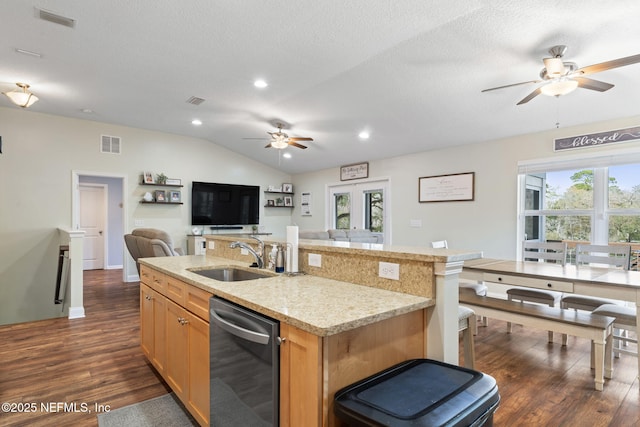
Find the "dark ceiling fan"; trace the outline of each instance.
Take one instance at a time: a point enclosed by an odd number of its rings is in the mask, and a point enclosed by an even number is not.
[[[278,128],[278,132],[267,132],[271,137],[271,141],[264,148],[270,148],[283,149],[291,146],[303,149],[307,148],[306,146],[298,143],[300,141],[313,141],[313,139],[309,137],[291,137],[286,133],[282,131],[283,127],[283,123],[276,123],[276,127]],[[263,138],[242,138],[245,139],[265,139]]]
[[[580,68],[573,62],[563,61],[563,57],[567,49],[564,45],[553,46],[549,51],[552,57],[543,59],[544,67],[540,72],[540,79],[511,84],[482,90],[482,92],[486,92],[526,84],[544,83],[516,104],[519,105],[526,103],[540,94],[555,96],[566,95],[578,87],[603,92],[611,89],[615,85],[608,83],[588,78],[584,76],[612,69],[634,64],[640,62],[640,54],[608,61]]]

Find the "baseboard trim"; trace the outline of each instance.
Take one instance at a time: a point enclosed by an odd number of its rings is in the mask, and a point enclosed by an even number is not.
[[[69,307],[69,311],[68,318],[71,319],[84,318],[85,316],[85,311],[83,306],[79,306],[81,307]]]

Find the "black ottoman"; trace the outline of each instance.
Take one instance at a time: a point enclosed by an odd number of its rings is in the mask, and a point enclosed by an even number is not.
[[[491,426],[493,422],[493,414],[498,406],[500,398],[495,380],[490,376],[480,372],[428,359],[415,359],[406,361],[344,388],[336,393],[334,399],[334,412],[338,418],[353,427],[386,426],[408,427],[457,426]]]

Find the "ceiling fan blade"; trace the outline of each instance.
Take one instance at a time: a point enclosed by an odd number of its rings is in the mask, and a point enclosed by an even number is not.
[[[574,73],[584,75],[596,73],[619,67],[635,64],[640,62],[640,54],[627,57],[621,58],[592,65],[588,66],[579,69]]]
[[[263,148],[271,148],[272,146],[270,142],[269,144],[268,144]]]
[[[527,84],[535,83],[539,83],[542,81],[540,80],[531,80],[533,81],[529,81],[511,84],[482,90],[481,92],[486,92],[501,89],[517,86]]]
[[[308,137],[288,137],[289,141],[313,141],[313,139]]]
[[[246,140],[267,140],[268,138],[249,137],[244,137],[241,139]]]
[[[532,99],[540,94],[541,92],[540,88],[538,88],[524,98],[519,102],[516,104],[519,105],[529,102]]]
[[[587,89],[603,92],[610,89],[614,87],[615,85],[600,81],[583,77],[573,77],[574,80],[578,81],[578,86],[582,88]]]
[[[289,140],[288,144],[291,146],[298,147],[296,148],[306,149],[307,147],[303,145],[297,143],[290,140]]]

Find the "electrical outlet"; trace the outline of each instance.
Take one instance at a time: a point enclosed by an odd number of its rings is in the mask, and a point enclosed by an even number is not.
[[[214,250],[215,248],[215,241],[211,240],[209,240],[208,243],[208,249]]]
[[[395,280],[399,280],[399,264],[395,263],[379,262],[379,277]]]
[[[308,253],[308,262],[309,266],[317,267],[321,267],[321,255],[319,254],[314,254],[310,253],[309,255]]]
[[[241,255],[249,255],[249,251],[245,248],[241,248],[241,252],[240,250]]]
[[[134,226],[139,227],[143,227],[144,225],[144,220],[140,219],[135,219],[134,222]]]

